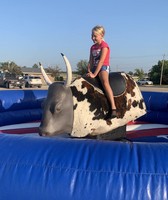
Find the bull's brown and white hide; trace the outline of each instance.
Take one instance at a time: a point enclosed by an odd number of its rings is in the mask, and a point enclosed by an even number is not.
[[[141,93],[139,88],[133,79],[127,74],[121,73],[125,80],[126,84],[126,88],[124,92],[120,95],[113,97],[115,98],[115,102],[117,109],[117,117],[110,121],[105,119],[108,112],[111,108],[110,107],[107,99],[103,92],[100,88],[95,87],[83,78],[79,78],[72,82],[70,86],[72,91],[73,96],[74,112],[74,116],[73,129],[71,135],[74,137],[84,137],[88,135],[98,135],[108,133],[117,128],[127,124],[129,122],[138,118],[146,113],[146,107]]]

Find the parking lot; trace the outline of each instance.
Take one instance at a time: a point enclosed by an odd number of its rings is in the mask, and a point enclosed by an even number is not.
[[[166,86],[140,86],[140,90],[143,91],[147,91],[160,92],[168,92],[168,85]]]

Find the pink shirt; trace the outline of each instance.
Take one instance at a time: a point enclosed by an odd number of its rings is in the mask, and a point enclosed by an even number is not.
[[[95,67],[97,66],[100,59],[101,51],[103,48],[108,48],[108,51],[105,59],[103,65],[108,66],[110,65],[109,61],[110,57],[110,49],[108,45],[105,41],[102,41],[100,45],[98,44],[96,44],[92,45],[90,50],[93,57],[93,66]]]

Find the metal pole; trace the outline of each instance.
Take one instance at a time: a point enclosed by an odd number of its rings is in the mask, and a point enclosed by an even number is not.
[[[161,69],[160,81],[160,85],[162,85],[162,79],[163,73],[164,61],[165,55],[164,53],[163,57]]]

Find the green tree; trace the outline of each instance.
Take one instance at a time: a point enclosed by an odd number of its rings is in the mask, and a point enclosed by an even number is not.
[[[132,76],[134,74],[132,73],[134,72],[130,71],[127,73]]]
[[[158,64],[153,66],[152,67],[149,73],[150,78],[153,82],[155,84],[160,84],[160,80],[161,74],[162,62],[164,61],[158,61]],[[163,69],[162,84],[168,84],[168,60],[165,60],[164,62]]]
[[[58,65],[54,66],[56,67],[50,67],[46,68],[46,72],[51,74],[52,78],[53,76],[55,80],[59,80],[60,76],[60,73],[61,71]]]
[[[1,64],[0,69],[4,71],[7,71],[14,74],[21,75],[22,73],[21,67],[16,64],[13,62],[4,62],[2,63]]]
[[[139,80],[140,79],[144,78],[145,73],[144,73],[143,69],[135,69],[135,71],[134,75],[138,76]]]
[[[38,68],[38,65],[36,63],[31,67],[34,68]]]
[[[86,60],[82,60],[78,62],[77,65],[77,72],[79,75],[83,75],[87,73],[87,71],[88,61]]]

